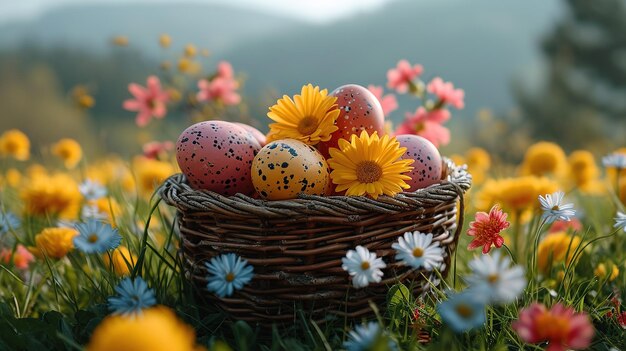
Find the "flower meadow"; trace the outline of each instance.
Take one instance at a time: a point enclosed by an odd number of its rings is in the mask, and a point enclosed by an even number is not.
[[[597,155],[585,150],[563,150],[557,143],[538,141],[530,147],[517,165],[501,161],[486,150],[475,146],[460,154],[445,155],[472,174],[473,186],[465,196],[464,223],[448,275],[440,285],[426,280],[427,292],[415,296],[403,282],[390,284],[385,305],[371,304],[372,318],[355,321],[329,317],[324,324],[312,321],[303,310],[294,321],[267,328],[236,319],[201,297],[206,292],[227,300],[256,278],[257,268],[244,257],[226,251],[204,263],[207,273],[203,292],[187,280],[179,250],[181,245],[175,209],[164,204],[156,192],[166,179],[180,171],[174,140],[152,140],[142,145],[143,153],[129,157],[113,155],[97,157],[84,153],[80,144],[70,137],[34,150],[29,136],[15,129],[0,132],[0,350],[8,350],[364,350],[626,350],[626,148],[619,144],[609,155]],[[387,85],[369,85],[367,89],[379,102],[385,117],[399,108],[396,96],[405,95],[417,104],[395,128],[387,121],[383,133],[360,131],[340,140],[326,151],[333,189],[348,196],[392,196],[412,188],[412,160],[404,160],[399,135],[419,135],[437,147],[443,147],[454,137],[445,125],[456,111],[464,108],[464,91],[438,76],[427,79],[427,67],[402,59],[386,73]],[[189,123],[215,119],[252,123],[235,119],[238,111],[247,108],[240,74],[225,60],[210,68],[200,59],[209,54],[189,44],[174,62],[163,62],[160,72],[128,86],[128,99],[119,102],[120,111],[135,121],[138,130],[157,126],[171,115],[185,114]],[[311,147],[330,142],[337,128],[336,100],[325,88],[303,82],[301,91],[287,92],[267,109],[267,118],[258,125],[270,123],[266,141],[295,140]],[[398,236],[392,246],[395,261],[412,270],[439,273],[442,269],[445,251],[431,233],[417,230]],[[383,269],[389,264],[373,250],[360,245],[349,249],[335,267],[352,282],[347,294],[385,280]],[[78,108],[89,109],[98,98],[79,86],[70,94]],[[171,43],[171,37],[163,34],[158,41],[166,49]],[[259,193],[261,197],[284,196]]]

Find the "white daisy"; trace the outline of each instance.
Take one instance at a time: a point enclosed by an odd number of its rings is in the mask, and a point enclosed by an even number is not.
[[[518,265],[511,267],[511,259],[507,256],[501,257],[501,250],[497,250],[491,255],[483,255],[471,261],[468,265],[472,272],[470,276],[466,277],[466,280],[471,289],[477,292],[477,295],[484,296],[487,303],[499,303],[506,304],[514,302],[519,295],[524,291],[527,285],[524,269]]]
[[[97,204],[85,204],[82,208],[81,214],[84,219],[92,219],[99,220],[103,221],[108,219],[108,214],[101,211],[98,206]]]
[[[370,322],[366,324],[357,325],[348,335],[348,340],[345,341],[343,345],[347,351],[362,351],[371,350],[378,340],[378,338],[384,334],[384,332],[377,322]],[[397,350],[397,344],[389,337],[386,350]]]
[[[626,154],[617,153],[613,153],[602,158],[602,163],[604,167],[609,168],[626,169]]]
[[[546,223],[551,223],[557,220],[570,221],[570,217],[576,216],[575,215],[574,205],[571,203],[563,204],[564,192],[559,191],[552,194],[548,194],[544,196],[539,195],[539,200],[541,204],[542,209],[544,212],[542,218],[546,220]]]
[[[107,195],[107,191],[106,187],[95,181],[88,179],[79,185],[79,190],[80,192],[86,200],[96,200],[101,198]]]
[[[397,253],[395,258],[403,263],[416,269],[423,268],[430,271],[439,267],[443,261],[443,248],[439,246],[439,242],[433,242],[433,233],[425,234],[418,231],[412,232],[405,232],[403,237],[399,238],[398,242],[393,244],[392,247]]]
[[[626,231],[626,214],[621,212],[617,212],[617,217],[613,219],[615,220],[614,228],[620,228],[625,231]]]
[[[362,246],[357,246],[356,251],[350,250],[347,252],[346,257],[342,258],[342,268],[350,274],[354,287],[359,288],[365,287],[369,285],[369,283],[378,283],[382,280],[383,272],[380,270],[386,267],[386,265],[381,258],[377,258],[375,253],[370,253],[368,249]]]

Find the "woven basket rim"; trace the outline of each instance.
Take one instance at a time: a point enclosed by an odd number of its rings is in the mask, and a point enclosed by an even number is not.
[[[225,196],[211,191],[194,189],[187,182],[185,176],[181,173],[170,176],[159,188],[158,193],[167,204],[181,210],[207,212],[222,212],[226,215],[252,216],[266,218],[276,218],[288,215],[331,215],[335,214],[354,215],[377,213],[386,213],[391,214],[418,206],[433,206],[450,201],[458,197],[462,198],[464,193],[471,187],[472,177],[467,171],[467,165],[457,166],[448,158],[443,159],[445,177],[441,181],[426,188],[419,189],[414,192],[403,192],[392,197],[383,195],[375,199],[364,196],[326,196],[299,194],[298,199],[282,200],[266,200],[258,199],[239,193],[232,196]]]

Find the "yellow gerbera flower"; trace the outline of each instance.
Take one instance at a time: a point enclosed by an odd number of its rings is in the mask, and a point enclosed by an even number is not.
[[[107,269],[113,269],[116,275],[121,277],[129,275],[134,265],[137,260],[137,257],[131,253],[127,247],[121,245],[110,253],[103,254],[103,260],[105,265]]]
[[[37,174],[24,182],[24,186],[20,190],[20,196],[24,203],[25,212],[30,215],[41,216],[49,215],[71,220],[77,218],[81,205],[82,196],[74,179],[65,174],[57,174],[52,176],[45,174]]]
[[[331,139],[331,134],[339,128],[334,124],[340,113],[335,104],[337,98],[333,96],[329,96],[326,89],[320,91],[320,87],[309,84],[302,87],[300,95],[295,95],[292,100],[289,96],[285,95],[272,106],[266,115],[275,122],[269,125],[270,129],[267,142],[288,138],[298,140],[310,145],[315,145],[322,141],[327,141]]]
[[[167,178],[176,172],[172,163],[147,158],[142,156],[139,156],[134,159],[133,167],[140,193],[147,196],[151,195],[156,188]]]
[[[52,153],[63,161],[66,168],[73,169],[78,163],[82,157],[82,149],[79,143],[73,139],[65,138],[56,143],[52,148]]]
[[[22,132],[16,129],[12,129],[5,132],[0,136],[0,155],[5,156],[9,156],[21,161],[28,160],[30,155],[30,142],[28,137]]]
[[[570,264],[574,256],[576,250],[582,241],[580,237],[570,235],[565,232],[556,232],[546,236],[539,244],[537,256],[538,262],[538,268],[545,273],[550,269],[550,262],[552,264],[565,262],[566,266]]]
[[[331,176],[332,182],[337,185],[336,192],[346,191],[346,195],[360,196],[366,194],[371,196],[375,199],[382,194],[391,196],[411,187],[404,181],[412,179],[406,173],[414,169],[410,165],[415,161],[411,159],[401,161],[400,157],[406,152],[406,148],[400,146],[395,137],[390,139],[386,134],[381,140],[375,131],[370,137],[366,131],[362,131],[359,137],[353,134],[350,142],[339,138],[339,149],[331,147],[329,151],[331,158],[327,161],[332,169]]]
[[[118,315],[111,315],[105,318],[96,328],[87,347],[87,351],[108,351],[112,350],[123,351],[149,350],[154,351],[198,351],[203,349],[196,345],[195,330],[179,319],[171,309],[161,306],[143,310],[140,315],[130,317]]]
[[[56,228],[45,228],[40,233],[35,236],[35,247],[30,247],[29,250],[36,256],[40,258],[44,258],[44,255],[50,258],[60,259],[67,255],[74,247],[73,238],[78,235],[78,231],[72,228],[54,227]]]
[[[538,196],[552,193],[558,190],[559,186],[556,182],[544,177],[527,176],[523,177],[496,179],[491,179],[487,180],[476,197],[476,206],[479,211],[486,211],[496,204],[500,204],[504,209],[512,214],[517,213],[521,213],[529,209],[537,208],[539,205]]]
[[[565,154],[561,147],[555,143],[547,142],[540,142],[531,146],[526,152],[522,166],[522,174],[526,175],[543,176],[550,175],[560,177],[564,175],[567,171],[567,162]]]

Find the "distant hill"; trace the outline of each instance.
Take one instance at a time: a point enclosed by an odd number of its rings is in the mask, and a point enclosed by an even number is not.
[[[157,39],[161,33],[168,33],[173,39],[172,50],[178,50],[188,43],[209,49],[217,54],[221,54],[242,44],[263,37],[267,37],[299,25],[298,21],[287,18],[227,6],[185,3],[177,4],[158,3],[154,4],[138,4],[110,4],[68,5],[52,9],[39,17],[28,21],[8,23],[0,26],[0,47],[7,48],[20,46],[24,42],[50,47],[59,46],[79,46],[84,49],[102,51],[108,49],[109,40],[115,35],[124,35],[128,37],[131,45],[150,55],[162,55]]]

